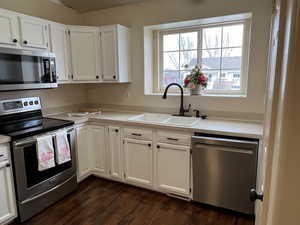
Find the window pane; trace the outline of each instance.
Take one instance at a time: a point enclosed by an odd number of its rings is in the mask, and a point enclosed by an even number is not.
[[[222,50],[222,69],[239,69],[241,68],[242,52],[242,48],[227,48]]]
[[[179,69],[184,70],[191,70],[196,64],[197,66],[197,51],[181,51],[180,54],[180,58],[181,68]]]
[[[197,49],[197,45],[198,45],[197,41],[198,37],[198,33],[196,32],[190,32],[188,33],[184,33],[180,34],[180,49],[183,50],[192,50]]]
[[[219,49],[215,49],[217,50],[203,50],[202,53],[202,60],[201,65],[202,63],[202,69],[206,70],[209,69],[220,69],[221,63],[221,50]]]
[[[215,89],[215,87],[218,87],[219,81],[219,77],[220,71],[218,70],[213,70],[207,71],[203,70],[202,72],[208,77],[208,82],[207,89],[210,90]]]
[[[243,35],[244,25],[242,24],[238,24],[236,25],[224,26],[223,29],[223,47],[241,47],[243,44]]]
[[[227,90],[240,90],[240,71],[238,70],[222,70],[220,76],[220,89]]]
[[[179,34],[171,34],[169,35],[164,35],[163,38],[163,51],[174,51],[179,50]]]
[[[169,53],[164,53],[164,54],[163,58],[164,56],[163,66],[164,70],[179,70],[179,52],[167,52]]]
[[[175,83],[179,83],[180,81],[180,76],[179,71],[164,71],[163,76],[163,85],[164,89],[168,84],[175,82]]]
[[[221,41],[222,27],[213,27],[211,28],[205,28],[203,29],[202,42],[202,47],[203,49],[214,48],[220,48],[221,46]]]

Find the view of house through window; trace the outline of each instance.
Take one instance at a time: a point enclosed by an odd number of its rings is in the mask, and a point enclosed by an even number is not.
[[[209,80],[207,90],[214,91],[227,91],[232,92],[241,90],[243,74],[243,60],[245,25],[244,21],[243,22],[232,23],[199,27],[199,28],[174,30],[167,32],[161,32],[160,37],[160,72],[159,77],[161,90],[169,84],[173,82],[179,83],[183,85],[183,81],[185,77],[192,69],[197,64],[201,65],[203,72],[208,76]]]

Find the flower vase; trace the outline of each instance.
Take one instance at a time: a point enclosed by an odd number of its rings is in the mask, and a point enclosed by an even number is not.
[[[190,90],[192,96],[193,95],[202,95],[204,93],[205,89],[199,85],[195,85],[197,86],[195,88]]]

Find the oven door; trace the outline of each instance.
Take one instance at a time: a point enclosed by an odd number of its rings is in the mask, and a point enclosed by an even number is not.
[[[74,128],[70,128],[68,131],[68,138],[70,146],[71,152],[71,156],[72,160],[68,162],[54,167],[44,171],[39,171],[36,150],[36,138],[31,138],[13,142],[13,155],[15,174],[17,194],[18,194],[18,201],[22,203],[22,202],[29,201],[35,197],[33,196],[39,195],[51,189],[69,179],[76,173],[76,171],[75,136]],[[55,134],[53,134],[54,139]]]
[[[4,91],[25,89],[29,89],[52,88],[57,87],[56,71],[55,56],[51,53],[47,52],[33,51],[28,51],[16,49],[0,48],[0,91]]]

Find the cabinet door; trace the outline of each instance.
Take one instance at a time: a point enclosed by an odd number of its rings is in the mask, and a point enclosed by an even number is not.
[[[98,33],[98,28],[91,28],[87,27],[81,28],[82,27],[74,28],[74,27],[70,29],[70,42],[72,63],[73,75],[73,80],[79,80],[92,81],[99,80],[100,78],[98,55],[99,53],[98,40],[99,40],[98,36],[99,32]]]
[[[156,161],[157,165],[157,172],[156,170],[157,182],[158,188],[163,191],[180,195],[184,195],[186,196],[190,194],[190,151],[189,147],[185,146],[179,146],[163,144],[159,144],[157,147]]]
[[[31,19],[33,18],[20,17],[20,25],[21,43],[23,47],[27,48],[48,49],[49,34],[48,29],[48,24],[45,22],[39,20]]]
[[[121,143],[120,128],[118,127],[114,127],[110,126],[109,129],[109,148],[110,168],[109,172],[111,177],[118,180],[122,180],[122,173],[121,154]]]
[[[55,52],[56,59],[56,63],[57,69],[56,67],[58,79],[60,81],[67,81],[69,78],[68,74],[69,74],[68,66],[67,45],[67,32],[66,27],[65,25],[55,24],[51,24],[50,26],[51,50],[54,54]]]
[[[92,148],[89,136],[89,131],[88,126],[84,126],[76,128],[77,142],[76,150],[77,150],[77,175],[79,182],[90,174],[91,166],[91,148]]]
[[[104,174],[102,175],[106,174],[107,170],[106,152],[105,133],[105,127],[101,126],[89,126],[90,131],[90,135],[93,155],[93,167],[95,171],[96,172],[100,174],[98,175]]]
[[[131,183],[138,184],[151,187],[153,182],[152,183],[153,171],[153,159],[152,142],[148,141],[135,140],[131,139],[124,139],[124,148],[125,176],[125,180]]]
[[[0,208],[0,224],[1,224],[10,220],[11,220],[16,217],[16,210],[14,193],[13,186],[12,171],[9,166],[8,162],[3,161],[5,162],[0,162],[0,203],[1,201]]]
[[[11,15],[7,13],[1,12],[0,17],[0,45],[3,47],[17,47],[18,45],[19,40],[18,27],[18,23],[17,18],[15,15]]]
[[[117,56],[116,35],[116,30],[115,26],[111,26],[103,28],[102,27],[101,34],[101,49],[102,69],[102,80],[105,81],[115,81],[118,79],[117,64],[116,59],[117,61]]]

